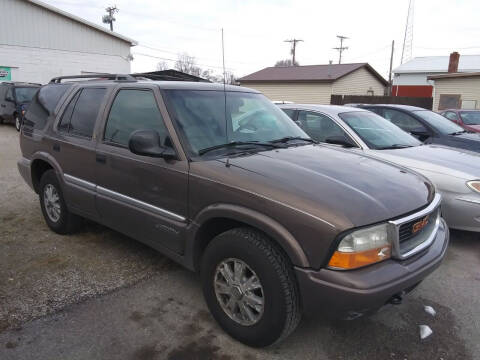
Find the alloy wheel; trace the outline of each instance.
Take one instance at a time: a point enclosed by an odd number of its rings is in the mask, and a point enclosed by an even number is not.
[[[265,301],[263,288],[259,278],[255,272],[243,261],[235,258],[228,258],[220,263],[216,269],[214,279],[214,287],[217,300],[225,313],[233,320],[239,324],[246,326],[250,326],[256,324],[261,318],[263,314]]]

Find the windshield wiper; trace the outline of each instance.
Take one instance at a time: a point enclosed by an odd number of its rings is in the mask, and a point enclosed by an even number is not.
[[[216,145],[199,150],[197,154],[202,155],[210,151],[216,150],[218,149],[227,148],[244,145],[264,146],[274,148],[278,148],[280,147],[276,145],[269,142],[245,141],[232,141],[232,142]]]
[[[462,130],[460,131],[455,132],[448,134],[450,135],[454,135],[452,136],[459,135],[464,133],[468,133],[467,132],[466,130]]]
[[[380,150],[391,149],[399,149],[413,147],[413,145],[399,144],[393,144],[389,146],[380,147],[376,148]]]
[[[269,141],[269,143],[286,143],[293,140],[297,140],[306,141],[306,142],[318,144],[318,142],[317,141],[310,138],[301,137],[293,136],[289,136]]]

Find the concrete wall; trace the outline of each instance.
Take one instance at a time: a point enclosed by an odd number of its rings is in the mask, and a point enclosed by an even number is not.
[[[368,95],[367,90],[372,89],[375,93],[372,95],[382,96],[384,95],[385,87],[382,82],[381,82],[367,70],[363,67],[339,79],[333,83],[332,88],[332,94],[347,95]]]
[[[39,6],[23,0],[0,0],[0,66],[12,67],[12,81],[47,82],[51,77],[70,74],[79,74],[83,72],[101,72],[124,73],[130,72],[130,62],[126,59],[130,52],[130,43],[46,9]]]
[[[243,83],[240,85],[255,89],[262,92],[264,94],[271,100],[280,100],[291,101],[297,103],[324,104],[330,104],[331,87],[331,83]]]
[[[435,84],[433,110],[438,112],[438,106],[441,93],[442,94],[446,94],[453,95],[457,94],[461,95],[461,100],[476,100],[476,108],[480,110],[480,77],[476,76],[477,77],[465,78],[439,79],[435,80]]]

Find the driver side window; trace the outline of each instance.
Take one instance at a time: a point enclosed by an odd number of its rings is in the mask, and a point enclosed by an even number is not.
[[[455,121],[453,122],[457,122],[458,120],[456,113],[449,111],[451,112],[447,112],[443,115],[450,120]]]
[[[391,109],[384,109],[383,113],[383,117],[388,120],[395,125],[399,127],[403,130],[407,132],[418,131],[427,131],[427,129],[417,120],[411,116],[403,112],[397,110]]]
[[[167,136],[168,132],[164,123],[153,93],[151,90],[123,89],[118,92],[112,104],[105,128],[104,139],[107,143],[127,147],[130,136],[135,130],[155,130],[160,134],[160,139],[164,140]]]
[[[333,137],[342,137],[349,138],[345,131],[331,119],[323,114],[305,111],[299,111],[298,115],[297,122],[304,131],[311,137],[315,140],[326,143],[328,138]]]

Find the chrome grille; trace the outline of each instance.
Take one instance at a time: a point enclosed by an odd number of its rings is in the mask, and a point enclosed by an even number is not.
[[[440,210],[441,196],[437,193],[432,202],[424,209],[418,212],[398,220],[390,221],[391,233],[393,240],[393,252],[394,256],[400,259],[405,259],[415,254],[429,246],[433,241],[436,235],[438,229],[440,218]]]

